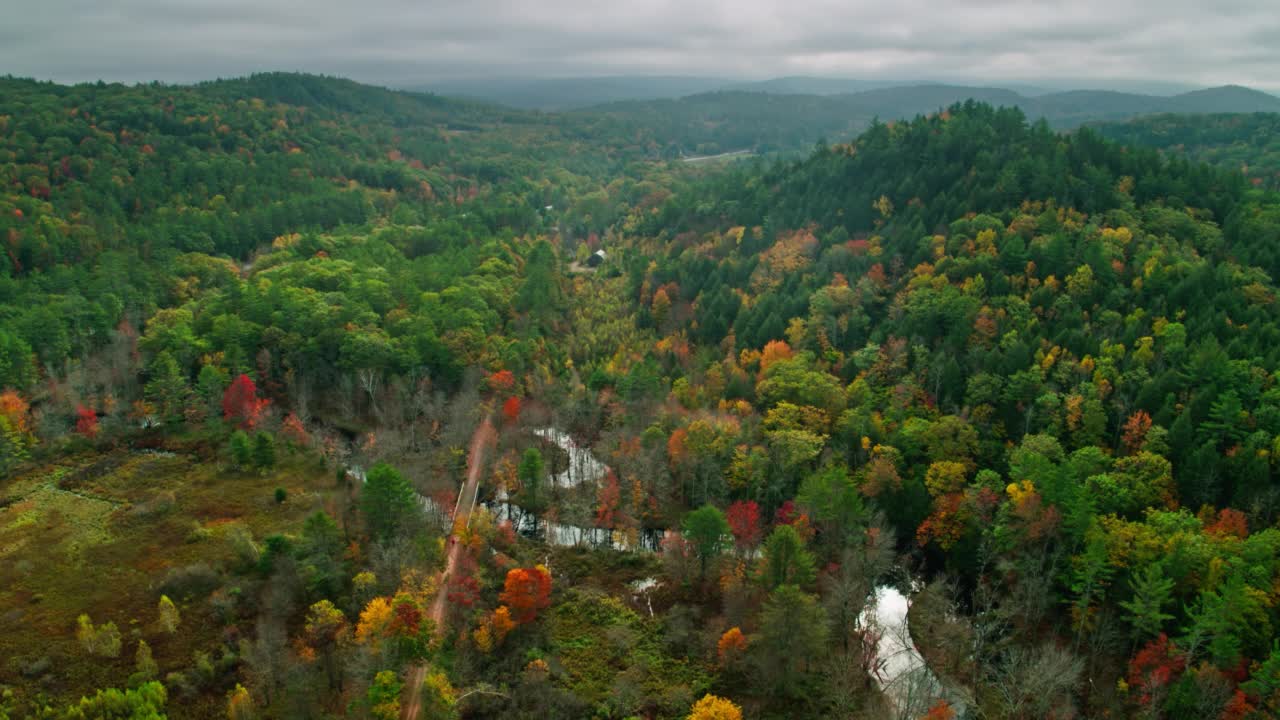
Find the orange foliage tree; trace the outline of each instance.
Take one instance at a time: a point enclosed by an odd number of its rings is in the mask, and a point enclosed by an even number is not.
[[[607,473],[604,481],[598,489],[597,498],[597,507],[595,519],[595,526],[605,528],[612,528],[616,526],[619,519],[618,514],[621,503],[621,493],[619,481],[615,473],[610,469]]]
[[[956,716],[955,712],[945,700],[940,700],[935,704],[922,716],[920,720],[953,720]]]
[[[734,663],[743,656],[747,647],[747,640],[740,628],[735,626],[724,632],[717,644],[717,656],[721,667],[726,667]]]
[[[1129,453],[1135,453],[1140,450],[1145,440],[1146,435],[1152,425],[1152,419],[1146,411],[1140,410],[1130,415],[1123,428],[1122,442]]]
[[[760,371],[762,375],[767,370],[769,366],[779,361],[791,359],[794,355],[791,347],[786,341],[780,340],[771,340],[766,344],[761,352],[760,361]]]
[[[1218,514],[1217,521],[1206,525],[1204,529],[1207,534],[1222,536],[1232,536],[1243,539],[1248,537],[1248,523],[1247,518],[1243,512],[1229,508],[1224,508]]]
[[[515,390],[516,380],[512,372],[504,369],[490,374],[486,380],[487,388],[498,396],[507,396],[512,394]]]
[[[499,597],[501,601],[511,609],[513,620],[519,624],[526,624],[535,620],[539,611],[549,606],[552,582],[549,570],[544,566],[538,565],[531,568],[518,568],[509,571],[505,579],[504,588]]]
[[[15,390],[7,390],[0,394],[0,415],[7,419],[11,427],[19,433],[26,433],[28,429],[28,419],[29,405]]]
[[[519,397],[513,395],[504,402],[502,408],[502,415],[507,423],[515,423],[519,418],[522,408],[522,402]]]

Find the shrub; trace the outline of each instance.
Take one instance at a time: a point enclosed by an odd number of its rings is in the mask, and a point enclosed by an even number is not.
[[[205,563],[197,563],[180,568],[171,569],[160,587],[160,592],[164,595],[186,601],[206,597],[221,585],[222,581],[221,576]]]
[[[97,656],[114,658],[119,656],[122,644],[121,635],[114,622],[108,622],[95,627],[87,613],[78,617],[76,636],[84,648],[90,653]]]

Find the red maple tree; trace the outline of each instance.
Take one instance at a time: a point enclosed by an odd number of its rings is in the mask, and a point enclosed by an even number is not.
[[[225,420],[237,423],[241,428],[252,429],[261,418],[262,413],[269,401],[258,397],[256,384],[247,374],[241,374],[226,388],[222,401],[222,406]]]
[[[619,482],[615,473],[610,469],[607,473],[604,483],[600,487],[597,494],[597,507],[595,521],[596,527],[611,528],[615,526],[618,512],[621,502],[621,495]]]
[[[1150,703],[1153,696],[1159,689],[1167,687],[1179,678],[1186,667],[1186,655],[1162,632],[1156,639],[1151,641],[1135,654],[1129,663],[1127,680],[1130,687],[1139,691],[1138,699],[1139,703],[1145,705]]]
[[[754,501],[735,501],[726,509],[726,518],[735,539],[735,543],[739,550],[745,550],[756,546],[760,541],[762,534],[759,505]]]
[[[95,438],[99,431],[99,427],[97,413],[93,410],[82,405],[79,405],[76,410],[76,432],[84,437],[91,439]]]

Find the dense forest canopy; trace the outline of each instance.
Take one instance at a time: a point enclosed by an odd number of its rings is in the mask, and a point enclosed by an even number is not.
[[[188,86],[58,85],[6,78],[0,88],[0,658],[0,718],[315,717],[879,718],[1272,717],[1280,708],[1280,489],[1280,313],[1276,301],[1280,216],[1266,169],[1274,116],[1163,116],[1063,133],[1020,109],[970,100],[898,120],[843,111],[837,101],[733,92],[552,114],[373,88],[334,78],[271,74]],[[689,164],[681,156],[746,148],[768,157]],[[919,661],[908,673],[887,658],[893,647]],[[812,146],[814,127],[835,129],[831,141]]]

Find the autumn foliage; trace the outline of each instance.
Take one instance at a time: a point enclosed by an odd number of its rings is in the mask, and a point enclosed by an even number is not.
[[[228,386],[223,395],[222,404],[224,419],[229,422],[233,422],[245,429],[252,429],[260,420],[263,412],[270,401],[258,397],[256,383],[247,375],[241,374]]]
[[[308,447],[311,443],[311,439],[301,419],[295,413],[289,413],[282,422],[281,433],[292,442],[301,447]]]
[[[93,410],[82,405],[79,405],[76,411],[76,423],[75,428],[77,433],[84,437],[91,439],[97,436],[99,429],[97,413]]]
[[[762,374],[767,370],[769,366],[779,361],[791,359],[794,355],[792,350],[788,343],[782,340],[772,340],[765,345],[761,353],[760,362],[760,370]]]
[[[610,469],[597,492],[597,507],[595,521],[596,527],[611,528],[615,527],[619,519],[618,515],[621,502],[621,490],[617,475]]]
[[[11,427],[21,433],[28,431],[28,417],[29,405],[15,390],[7,390],[0,394],[0,415],[7,419]]]
[[[513,373],[509,370],[500,370],[489,375],[486,380],[486,384],[489,390],[499,396],[506,396],[510,395],[514,392],[516,381]]]
[[[728,699],[708,694],[694,704],[686,720],[742,720],[742,713],[740,708]]]
[[[510,608],[513,620],[518,624],[526,624],[535,620],[539,611],[550,605],[551,579],[549,570],[541,564],[531,568],[519,568],[509,571],[506,577],[503,590],[500,594],[500,600]]]
[[[735,544],[739,550],[749,549],[759,544],[762,536],[759,505],[754,501],[735,501],[727,509],[725,514],[735,540]]]
[[[1146,435],[1152,426],[1152,419],[1146,411],[1140,410],[1131,415],[1124,425],[1122,441],[1126,449],[1131,453],[1135,453],[1140,450],[1145,440]]]
[[[945,700],[940,700],[935,704],[923,715],[920,720],[954,720],[956,713]]]
[[[511,396],[504,401],[502,408],[502,415],[506,422],[513,423],[518,420],[522,409],[522,402],[520,398],[516,396]]]
[[[1218,514],[1216,521],[1206,525],[1204,529],[1207,534],[1225,537],[1231,536],[1242,539],[1247,538],[1249,533],[1247,517],[1242,511],[1224,507]]]
[[[1138,691],[1138,701],[1142,704],[1149,704],[1154,693],[1176,681],[1186,667],[1186,655],[1162,632],[1158,638],[1148,643],[1129,661],[1127,680],[1130,687]]]
[[[723,633],[717,644],[717,657],[722,668],[730,665],[743,656],[747,647],[747,640],[741,629],[735,626]]]

